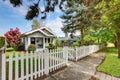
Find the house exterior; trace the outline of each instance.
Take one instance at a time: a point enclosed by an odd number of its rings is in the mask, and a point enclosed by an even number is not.
[[[79,36],[74,36],[73,38],[69,37],[65,36],[67,37],[59,37],[59,40],[61,40],[61,46],[72,46],[70,45],[74,43],[72,42],[77,42],[75,41],[79,40]]]
[[[28,32],[27,32],[22,35],[22,41],[25,45],[25,50],[27,50],[29,45],[31,44],[35,44],[35,45],[38,51],[40,49],[46,48],[47,45],[48,47],[49,43],[53,43],[53,45],[57,36],[55,34],[50,28],[46,27],[42,27],[40,28],[34,29]]]

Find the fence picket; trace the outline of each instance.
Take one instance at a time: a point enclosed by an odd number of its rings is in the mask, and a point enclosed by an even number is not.
[[[21,80],[24,80],[24,54],[22,52],[21,57]]]
[[[29,57],[28,52],[26,52],[26,80],[28,80],[29,79],[28,74],[28,68],[29,70],[28,65],[29,65],[28,62],[28,55]]]
[[[31,60],[30,65],[30,75],[31,73],[30,79],[33,80],[33,53],[31,51],[30,56],[30,62]]]
[[[15,80],[18,80],[18,74],[19,76],[18,69],[18,53],[16,53],[15,58],[16,56],[15,60],[16,58],[15,63]]]
[[[13,80],[13,64],[12,57],[13,59],[13,54],[11,54],[9,58],[9,80]]]
[[[35,65],[34,63],[35,67],[35,80],[37,77],[37,55],[38,54],[34,53],[35,57],[34,55]]]
[[[49,57],[48,50],[45,50],[44,58],[45,62],[45,67],[44,65],[45,69],[45,74],[48,75],[49,71]]]

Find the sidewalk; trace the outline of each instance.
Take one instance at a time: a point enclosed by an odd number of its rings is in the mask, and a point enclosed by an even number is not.
[[[84,59],[77,61],[79,62],[75,62],[69,61],[69,64],[67,68],[63,70],[52,75],[51,75],[44,80],[93,80],[95,79],[91,79],[92,75],[93,77],[96,71],[96,68],[101,62],[104,58],[105,54],[104,56],[104,53],[95,53],[93,54],[92,54],[87,57],[83,58]],[[95,80],[97,80],[96,78]]]

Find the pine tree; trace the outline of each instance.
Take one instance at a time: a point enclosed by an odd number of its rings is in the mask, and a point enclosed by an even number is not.
[[[63,10],[64,14],[60,17],[64,20],[63,23],[64,27],[61,29],[66,33],[71,32],[71,34],[75,32],[76,30],[80,30],[81,34],[81,45],[85,44],[84,43],[84,39],[83,41],[84,35],[84,29],[87,27],[91,26],[96,20],[95,19],[97,14],[97,18],[98,16],[98,10],[97,10],[94,8],[99,0],[98,1],[88,0],[72,0],[68,2],[67,1],[67,6],[65,10]]]

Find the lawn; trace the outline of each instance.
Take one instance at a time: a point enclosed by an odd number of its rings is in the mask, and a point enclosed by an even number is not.
[[[97,70],[100,71],[104,72],[113,76],[120,76],[120,59],[118,59],[117,54],[117,48],[112,47],[108,47],[105,51],[106,53],[106,57],[102,64],[98,66]]]

